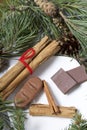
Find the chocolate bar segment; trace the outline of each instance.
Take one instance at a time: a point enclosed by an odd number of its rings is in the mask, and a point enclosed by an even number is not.
[[[72,78],[72,77],[67,74],[63,69],[61,69],[55,73],[51,78],[60,90],[65,94],[66,93],[73,87],[77,84],[75,80],[73,79]]]
[[[87,75],[85,69],[86,68],[82,65],[80,66],[75,68],[68,71],[67,72],[77,83],[78,84],[83,82],[87,80]]]
[[[32,77],[34,78],[30,78],[24,85],[20,91],[16,94],[15,99],[15,105],[18,107],[23,108],[27,108],[27,107],[31,101],[35,98],[35,96],[39,93],[43,86],[43,84],[42,80],[37,77]]]

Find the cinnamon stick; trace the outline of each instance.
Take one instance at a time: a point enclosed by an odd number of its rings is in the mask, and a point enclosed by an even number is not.
[[[21,72],[25,67],[19,60],[18,63],[6,72],[0,79],[0,92],[2,90],[14,80],[18,74],[22,73]],[[26,60],[27,63],[30,63],[33,58],[48,44],[50,40],[49,40],[48,36],[45,36],[45,37],[41,39],[41,41],[36,44],[33,48],[35,51],[35,55],[31,58]],[[26,55],[30,55],[31,52],[30,52]]]
[[[70,107],[58,106],[58,107],[60,111],[60,113],[52,113],[52,112],[49,105],[39,104],[33,104],[29,107],[29,111],[30,115],[35,116],[51,116],[60,117],[69,118],[73,118],[75,115],[77,111],[78,110],[74,107]]]
[[[49,58],[60,50],[60,42],[58,42],[55,40],[54,40],[42,50],[31,62],[29,65],[32,69],[33,71],[40,65],[44,62]],[[16,88],[16,86],[17,88],[19,84],[28,76],[29,76],[30,73],[29,72],[27,68],[26,68],[11,82],[7,87],[7,88],[3,90],[1,94],[4,99],[6,99]]]
[[[53,113],[57,113],[60,112],[58,107],[55,102],[52,96],[47,84],[45,80],[43,82],[44,86],[44,90],[46,94],[50,107],[53,111]]]

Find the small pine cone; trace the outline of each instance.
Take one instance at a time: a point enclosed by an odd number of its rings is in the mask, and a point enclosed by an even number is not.
[[[34,0],[35,3],[45,12],[48,16],[55,17],[57,14],[57,9],[53,3],[51,2],[46,1],[48,0]]]
[[[60,25],[60,20],[57,18],[53,18],[53,22],[56,26],[57,27],[61,26]]]
[[[62,33],[67,35],[67,32],[69,32],[69,30],[65,23],[64,22],[64,21],[60,16],[56,18],[53,18],[53,22],[57,28],[58,27],[61,31]]]
[[[72,56],[78,57],[79,51],[81,48],[79,43],[75,37],[70,33],[67,34],[69,35],[62,37],[62,40],[64,44],[60,46],[62,47],[61,48],[60,52],[63,54],[69,55]]]

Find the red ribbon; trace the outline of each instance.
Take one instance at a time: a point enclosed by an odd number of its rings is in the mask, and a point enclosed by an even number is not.
[[[20,57],[19,62],[20,60],[29,71],[31,75],[32,73],[32,69],[26,62],[27,59],[32,58],[35,54],[35,50],[32,48],[28,49],[25,53],[24,51],[23,55]],[[30,54],[27,53],[31,52],[30,53]]]

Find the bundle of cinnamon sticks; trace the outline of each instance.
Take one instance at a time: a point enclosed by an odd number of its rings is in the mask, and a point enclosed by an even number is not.
[[[35,52],[33,56],[32,54],[32,50],[27,52],[28,53],[24,53],[26,54],[25,57],[30,57],[31,54],[32,56],[31,58],[26,58],[24,62],[26,62],[27,66],[29,66],[32,70],[32,72],[42,63],[48,59],[48,58],[57,53],[60,49],[60,41],[57,42],[56,40],[52,40],[47,37],[49,36],[45,36],[45,37],[41,39],[41,41],[36,44],[33,48],[32,48]],[[3,99],[4,100],[13,92],[24,79],[28,76],[29,76],[30,72],[24,65],[21,61],[18,61],[18,63],[6,72],[0,79],[0,95]]]

